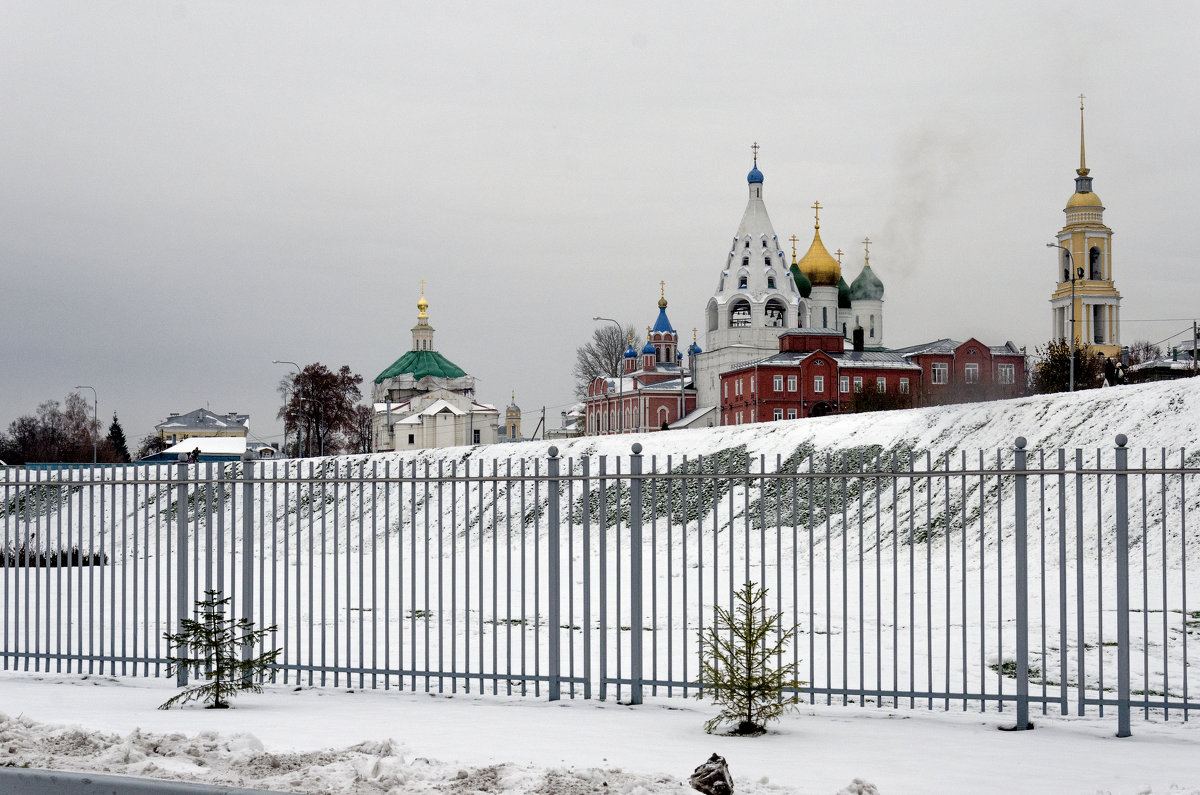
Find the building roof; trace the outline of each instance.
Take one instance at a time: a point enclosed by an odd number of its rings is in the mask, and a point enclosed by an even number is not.
[[[410,350],[374,379],[374,383],[379,384],[387,379],[410,373],[416,381],[429,376],[444,378],[458,378],[466,375],[465,371],[436,351],[428,350]]]
[[[190,453],[199,448],[201,455],[219,455],[240,456],[245,453],[247,446],[246,437],[189,437],[163,451],[164,455],[171,456]]]
[[[850,287],[850,296],[852,300],[881,300],[884,293],[884,287],[880,279],[875,275],[868,261],[860,273],[854,280]]]
[[[183,414],[174,414],[155,426],[156,430],[174,433],[185,432],[189,430],[203,430],[214,431],[218,430],[239,431],[245,432],[248,428],[248,415],[231,412],[224,414],[218,414],[206,408],[202,408]]]

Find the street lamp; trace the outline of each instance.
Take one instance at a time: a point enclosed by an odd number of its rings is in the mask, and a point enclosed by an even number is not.
[[[618,372],[619,399],[618,410],[618,433],[623,433],[623,416],[624,412],[623,401],[623,372]],[[593,321],[604,321],[612,323],[618,328],[619,337],[623,337],[624,330],[619,322],[613,319],[599,316],[594,316]]]
[[[1070,351],[1069,386],[1069,391],[1074,392],[1075,350],[1075,326],[1076,322],[1075,311],[1075,285],[1077,278],[1083,278],[1083,269],[1074,267],[1073,257],[1069,249],[1059,244],[1047,242],[1046,246],[1058,248],[1065,252],[1069,265],[1069,275],[1071,284]]]
[[[99,425],[98,422],[98,397],[95,387],[84,385],[78,385],[73,388],[78,389],[87,388],[93,390],[94,402],[94,426],[92,430],[93,444],[93,465],[97,464],[97,438]]]
[[[304,456],[304,451],[302,447],[300,427],[299,416],[299,412],[296,432],[297,434],[297,450],[298,454],[302,459]],[[297,374],[297,379],[302,373],[302,368],[295,362],[287,360],[272,360],[276,364],[289,364],[296,368]],[[287,415],[285,411],[285,440],[287,431],[286,427]],[[303,397],[300,398],[301,408],[304,401]]]

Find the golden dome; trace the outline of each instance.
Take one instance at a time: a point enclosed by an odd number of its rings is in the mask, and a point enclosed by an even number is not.
[[[823,244],[817,227],[814,232],[813,242],[804,257],[799,261],[798,266],[803,273],[811,282],[813,286],[836,286],[841,278],[841,270],[840,265],[827,250]]]
[[[1072,195],[1067,203],[1067,208],[1088,207],[1103,208],[1102,203],[1097,194],[1090,192],[1077,192]]]

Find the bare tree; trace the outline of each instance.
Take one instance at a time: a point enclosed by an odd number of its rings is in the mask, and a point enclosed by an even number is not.
[[[22,416],[11,422],[7,434],[0,434],[0,457],[11,463],[42,462],[91,462],[93,438],[99,434],[100,427],[93,418],[91,407],[79,393],[70,393],[61,406],[57,400],[46,401],[38,406],[36,414]],[[101,461],[113,461],[111,445],[102,444],[98,447]]]
[[[347,442],[346,453],[372,453],[374,409],[372,405],[359,404],[354,407],[352,418],[352,425],[346,431]]]
[[[1163,354],[1162,349],[1157,345],[1145,339],[1133,342],[1129,347],[1129,364],[1130,366],[1160,358]]]
[[[577,348],[576,361],[572,373],[575,383],[575,393],[578,398],[586,397],[589,384],[598,376],[616,377],[621,371],[624,351],[634,330],[632,325],[625,325],[619,330],[613,323],[602,323],[593,329],[591,340]]]
[[[305,367],[301,372],[282,380],[279,389],[286,401],[276,416],[295,429],[299,428],[304,440],[303,449],[309,455],[336,455],[345,445],[344,432],[349,433],[354,426],[354,409],[361,396],[359,386],[363,380],[361,375],[351,373],[349,367],[344,365],[335,373],[322,364],[314,363]]]

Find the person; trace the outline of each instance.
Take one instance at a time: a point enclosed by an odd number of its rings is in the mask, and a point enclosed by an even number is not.
[[[1104,378],[1104,386],[1112,386],[1116,384],[1116,369],[1112,360],[1106,355],[1104,358],[1103,368]]]
[[[1115,383],[1118,385],[1124,385],[1126,382],[1126,373],[1123,364],[1117,362],[1115,369]]]
[[[197,446],[189,455],[189,463],[198,463],[199,458],[200,454],[200,450]]]

